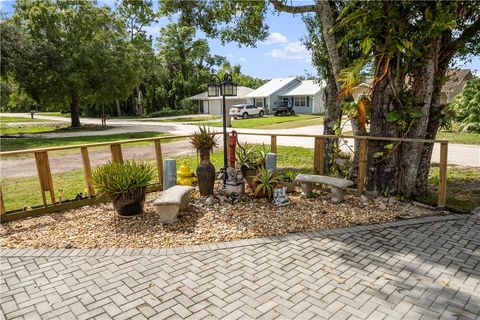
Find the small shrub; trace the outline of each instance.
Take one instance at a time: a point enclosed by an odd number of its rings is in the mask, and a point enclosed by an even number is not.
[[[156,111],[149,114],[148,117],[152,118],[159,117],[169,117],[176,116],[187,115],[192,113],[191,110],[187,109],[170,109],[166,108],[159,111]]]
[[[134,160],[129,160],[122,163],[110,162],[104,165],[101,165],[94,169],[92,174],[95,187],[99,193],[108,195],[112,197],[125,193],[136,191],[137,189],[144,188],[154,179],[154,171],[151,165],[144,162],[138,162]]]
[[[256,196],[261,193],[265,194],[268,198],[272,197],[275,186],[279,181],[277,177],[275,177],[274,171],[268,170],[264,167],[259,168],[259,173],[255,178],[256,183],[257,181],[257,186],[254,192]]]

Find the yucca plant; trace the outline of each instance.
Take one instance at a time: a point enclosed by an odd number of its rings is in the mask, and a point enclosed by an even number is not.
[[[208,128],[204,126],[199,126],[199,131],[194,133],[190,140],[191,145],[195,148],[200,155],[201,161],[197,167],[196,171],[200,193],[202,196],[211,195],[213,194],[215,179],[215,168],[210,161],[210,155],[213,149],[218,146],[218,137]]]
[[[271,198],[276,184],[280,183],[278,179],[275,175],[273,171],[268,170],[263,166],[259,168],[259,174],[255,177],[256,187],[254,193],[256,197],[265,196]]]
[[[143,207],[145,199],[145,192],[146,186],[154,179],[154,171],[151,165],[144,162],[138,162],[134,160],[129,160],[122,163],[110,162],[104,165],[101,165],[94,169],[92,175],[95,187],[99,192],[110,197],[118,214],[122,216],[130,216],[139,214],[143,212]]]

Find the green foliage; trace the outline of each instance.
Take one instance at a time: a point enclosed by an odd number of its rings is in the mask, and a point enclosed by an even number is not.
[[[295,172],[291,170],[286,170],[288,171],[282,171],[278,177],[279,182],[280,181],[287,182],[291,182],[295,181],[296,176]]]
[[[184,115],[191,114],[191,111],[187,109],[172,109],[166,108],[159,111],[156,111],[149,114],[148,117],[152,118],[161,117],[166,117],[179,116]]]
[[[211,153],[213,149],[218,146],[218,142],[219,136],[215,135],[214,131],[210,130],[210,127],[205,127],[204,125],[198,127],[199,131],[194,133],[190,140],[191,145],[200,153]]]
[[[239,147],[236,151],[236,158],[240,166],[244,167],[248,169],[255,169],[265,165],[266,158],[266,154],[270,151],[270,147],[264,144],[260,146],[256,145],[251,145],[246,142],[242,145],[239,145]]]
[[[92,175],[95,187],[99,193],[114,196],[129,192],[132,192],[140,188],[146,187],[154,178],[154,172],[153,167],[149,164],[132,160],[129,160],[122,163],[108,162],[107,164],[99,166],[93,170]]]
[[[280,182],[278,178],[277,178],[272,170],[268,170],[263,166],[259,168],[259,172],[257,176],[256,175],[255,180],[257,184],[254,194],[257,195],[260,193],[266,194],[268,198],[271,198],[276,184]]]
[[[450,104],[449,108],[452,108],[456,114],[456,120],[460,130],[464,130],[468,132],[473,132],[480,133],[480,78],[476,78],[468,81],[465,87],[460,94],[455,97]]]

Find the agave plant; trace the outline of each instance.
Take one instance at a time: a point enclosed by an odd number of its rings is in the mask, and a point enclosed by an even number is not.
[[[294,171],[289,170],[281,173],[279,177],[279,180],[285,182],[293,182],[295,179],[296,175],[295,175]]]
[[[255,178],[255,180],[257,184],[254,194],[256,196],[260,194],[265,194],[268,198],[272,197],[275,186],[279,181],[277,177],[275,175],[273,171],[269,170],[268,170],[263,166],[259,168],[259,173]]]
[[[239,163],[242,167],[249,169],[253,169],[258,168],[265,165],[266,154],[270,152],[270,147],[263,144],[261,148],[251,145],[246,142],[242,146],[241,144],[239,148],[236,152],[236,156]]]
[[[194,134],[190,139],[191,144],[200,154],[211,153],[213,149],[218,146],[218,136],[216,136],[214,132],[210,130],[210,128],[204,125],[198,127],[199,131],[194,133]]]

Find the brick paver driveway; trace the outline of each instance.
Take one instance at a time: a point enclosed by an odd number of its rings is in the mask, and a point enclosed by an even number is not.
[[[1,306],[6,319],[21,318],[109,319],[224,318],[286,318],[379,319],[383,318],[472,319],[480,317],[480,215],[430,218],[392,223],[381,226],[370,226],[187,248],[164,250],[103,249],[85,250],[2,250]]]

